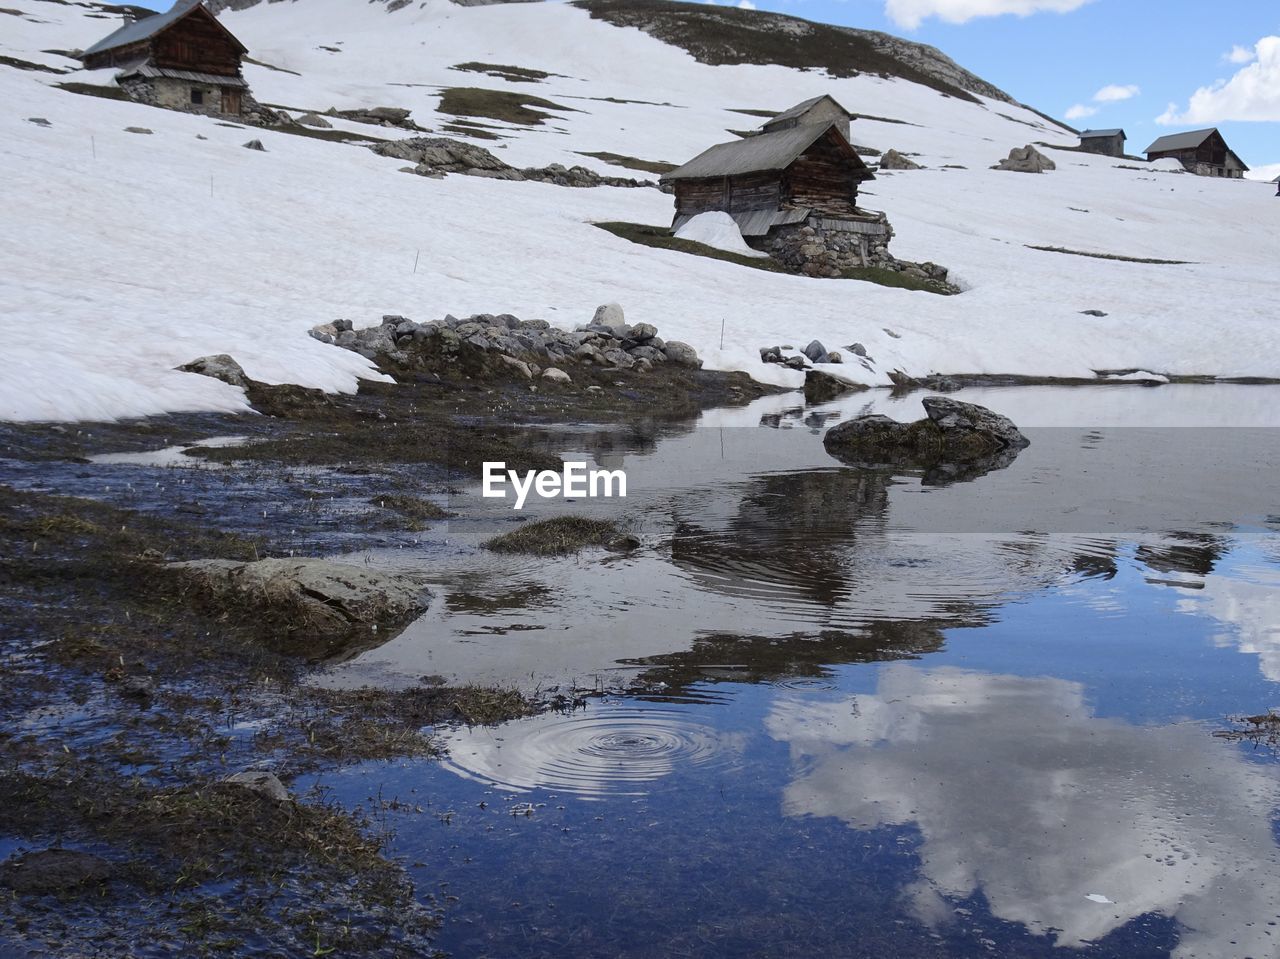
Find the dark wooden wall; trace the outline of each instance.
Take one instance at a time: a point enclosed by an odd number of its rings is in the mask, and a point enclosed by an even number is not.
[[[829,136],[815,143],[785,171],[783,200],[792,206],[810,206],[817,212],[837,215],[853,213],[856,209],[857,191],[861,172],[844,151]]]
[[[740,176],[674,181],[677,214],[694,214],[715,210],[738,212],[779,209],[781,205],[781,179],[778,173],[761,173]]]
[[[1123,157],[1125,140],[1118,134],[1111,137],[1092,137],[1081,140],[1081,150],[1085,152],[1116,157]]]
[[[239,76],[241,64],[241,50],[219,24],[201,7],[152,39],[152,59],[156,66],[218,75]]]

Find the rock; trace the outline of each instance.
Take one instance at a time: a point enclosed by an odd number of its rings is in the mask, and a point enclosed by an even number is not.
[[[1041,153],[1033,145],[1028,145],[1021,148],[1012,149],[1008,157],[997,164],[992,169],[1016,172],[1039,173],[1056,170],[1056,163]]]
[[[890,149],[882,155],[878,167],[883,170],[920,170],[921,166],[895,149]]]
[[[826,362],[833,364],[843,364],[843,359],[842,355],[837,351],[832,351],[827,354]]]
[[[134,134],[151,135],[154,133],[151,129],[143,127],[131,126],[124,128],[124,132],[129,132]]]
[[[355,627],[374,627],[385,624],[398,624],[426,609],[431,595],[419,579],[404,573],[383,572],[370,567],[317,559],[279,559],[246,562],[212,559],[172,563],[165,567],[220,602],[250,607],[264,607],[282,615],[303,633],[335,633]]]
[[[636,360],[624,350],[620,349],[612,349],[603,352],[604,359],[611,365],[621,369],[629,369],[634,366]]]
[[[868,353],[865,347],[860,343],[855,342],[847,347],[851,352],[860,357],[866,358],[868,357]]]
[[[332,124],[320,115],[313,112],[308,112],[297,118],[295,122],[301,125],[316,128],[328,129],[332,128]]]
[[[29,117],[26,121],[42,127],[51,127],[51,123],[48,119],[41,117]]]
[[[553,382],[565,384],[571,383],[571,377],[563,371],[555,367],[551,367],[543,371],[542,376],[543,379]]]
[[[664,353],[668,360],[678,365],[698,369],[702,368],[702,361],[697,355],[696,351],[688,344],[678,341],[669,341],[665,344]]]
[[[180,371],[189,372],[212,377],[234,386],[245,388],[249,385],[249,379],[242,367],[228,354],[219,354],[201,357],[176,369]]]
[[[825,402],[847,393],[868,390],[867,386],[828,372],[811,369],[806,371],[804,393],[806,401],[812,404]]]
[[[922,401],[928,415],[925,419],[905,424],[879,414],[856,417],[833,427],[824,437],[824,446],[829,453],[846,464],[866,468],[920,469],[924,471],[923,482],[934,485],[975,478],[993,470],[1007,467],[1029,442],[1010,420],[985,408],[944,397],[930,396]]]
[[[660,349],[647,345],[641,345],[630,350],[629,352],[632,357],[638,361],[644,361],[654,364],[666,362],[667,358],[665,353]]]
[[[287,789],[275,774],[265,771],[245,771],[227,776],[222,782],[227,785],[248,791],[275,803],[283,803],[290,801],[290,795]]]
[[[602,352],[594,346],[585,342],[575,351],[573,355],[576,360],[580,362],[595,363],[598,365],[605,365],[606,361]]]
[[[100,885],[112,877],[115,870],[112,864],[96,855],[76,850],[55,848],[13,856],[0,865],[0,885],[20,894],[43,895],[68,892],[92,885]]]
[[[624,309],[617,303],[610,303],[597,307],[591,325],[612,328],[625,326]]]
[[[820,341],[813,340],[802,351],[807,358],[812,362],[821,362],[820,358],[825,356],[827,352],[825,348]]]
[[[794,356],[781,359],[781,364],[795,370],[804,370],[808,368],[808,362],[804,356]]]
[[[134,675],[125,677],[121,680],[118,688],[121,695],[133,699],[146,702],[152,699],[155,693],[155,685],[153,680],[147,676]]]
[[[256,151],[266,152],[266,148],[262,143],[260,139],[254,139],[243,144],[244,148]]]
[[[638,343],[643,343],[646,341],[651,340],[657,336],[657,329],[653,325],[646,323],[640,323],[635,325],[631,329],[630,338]]]
[[[509,355],[505,354],[499,354],[499,360],[509,367],[513,369],[526,379],[533,380],[533,373],[528,364]]]
[[[1081,311],[1081,314],[1094,317],[1099,317],[1099,318],[1108,316],[1108,313],[1095,309]]]

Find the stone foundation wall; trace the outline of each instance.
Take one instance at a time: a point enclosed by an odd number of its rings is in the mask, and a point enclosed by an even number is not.
[[[888,249],[894,233],[886,217],[882,215],[877,223],[859,224],[859,228],[868,232],[855,232],[826,225],[821,217],[809,217],[805,222],[773,229],[766,237],[752,238],[748,241],[753,247],[767,253],[792,272],[807,276],[832,278],[841,276],[846,270],[862,267],[875,267],[904,273],[920,279],[947,281],[948,270],[933,263],[915,263],[897,260]]]
[[[222,111],[222,91],[219,85],[165,77],[147,78],[134,76],[119,80],[119,87],[134,101],[161,108],[214,117],[226,116]],[[260,104],[247,88],[241,88],[241,113],[234,116],[240,121],[251,125],[270,126],[292,121],[286,116]],[[197,104],[190,101],[192,89],[203,92],[203,103]]]

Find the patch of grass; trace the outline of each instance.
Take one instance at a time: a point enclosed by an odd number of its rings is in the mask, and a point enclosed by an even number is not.
[[[728,108],[729,112],[733,112],[749,116],[769,119],[777,115],[783,111],[779,110],[768,110],[740,108]]]
[[[76,81],[67,81],[54,84],[57,88],[74,93],[121,101],[126,101],[130,99],[124,91],[118,87],[93,84]]]
[[[482,124],[462,122],[450,123],[442,126],[443,131],[478,139],[493,141],[510,138],[494,132],[492,128]]]
[[[301,77],[301,73],[258,60],[251,57],[245,56],[243,61],[245,62],[274,71]]]
[[[773,258],[754,258],[717,249],[703,244],[674,237],[669,230],[664,228],[623,222],[602,222],[593,224],[619,237],[642,245],[717,259],[764,271],[794,275]],[[884,286],[949,295],[957,292],[940,281],[910,276],[896,271],[875,267],[848,269],[841,274],[841,279],[864,281]]]
[[[646,246],[691,254],[724,261],[751,268],[776,273],[789,273],[782,265],[771,258],[754,258],[722,250],[703,244],[674,237],[667,228],[616,221],[594,223],[594,225],[623,239]]]
[[[54,74],[64,74],[70,71],[11,57],[0,55],[0,65],[7,66],[23,70],[49,73]]]
[[[437,521],[452,517],[456,514],[444,509],[432,501],[424,498],[401,494],[393,494],[376,497],[370,501],[376,506],[397,512],[415,522]]]
[[[591,546],[606,547],[618,541],[623,534],[616,522],[575,517],[557,517],[550,519],[526,524],[519,529],[487,541],[482,546],[493,551],[547,556],[571,554]]]
[[[660,161],[651,161],[604,151],[591,152],[577,151],[581,155],[594,158],[616,166],[661,175],[677,169],[677,164]]]
[[[451,69],[464,72],[479,73],[513,82],[541,82],[553,76],[562,76],[540,70],[509,65],[493,64],[473,61],[454,65]]]
[[[524,125],[539,125],[548,119],[556,119],[554,115],[545,111],[577,112],[570,108],[539,97],[505,91],[500,91],[471,87],[456,87],[444,89],[438,108],[439,112],[459,117],[481,117]]]
[[[386,142],[386,138],[374,136],[363,133],[357,133],[331,128],[319,128],[298,124],[289,124],[270,128],[273,132],[277,132],[331,142],[354,143]]]
[[[1092,258],[1143,264],[1160,265],[1194,265],[1192,261],[1173,260],[1152,258],[1141,258],[1122,255],[1074,250],[1060,247],[1033,245],[1027,244],[1027,248],[1040,251]]]

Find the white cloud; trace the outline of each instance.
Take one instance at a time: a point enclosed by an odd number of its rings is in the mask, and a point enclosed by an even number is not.
[[[1223,59],[1228,62],[1236,64],[1245,64],[1253,62],[1256,57],[1255,53],[1252,49],[1238,45],[1235,45],[1228,53],[1223,55]]]
[[[1243,121],[1280,121],[1280,36],[1268,36],[1259,40],[1255,46],[1254,61],[1243,67],[1228,80],[1221,80],[1211,86],[1199,88],[1191,97],[1185,111],[1173,104],[1155,121],[1161,125],[1209,124],[1230,120]]]
[[[737,5],[739,9],[753,10],[757,9],[756,4],[750,0],[739,0]]]
[[[898,26],[908,29],[917,29],[926,18],[935,17],[950,23],[961,24],[976,18],[1006,15],[1028,16],[1041,12],[1067,13],[1077,9],[1092,0],[885,0],[885,14]]]
[[[1117,102],[1127,100],[1139,95],[1141,91],[1137,85],[1112,85],[1103,86],[1093,97],[1095,102]]]
[[[1068,121],[1086,118],[1098,113],[1097,108],[1092,107],[1082,104],[1076,104],[1068,108],[1065,113],[1065,117]]]
[[[1253,167],[1251,171],[1245,175],[1247,179],[1252,179],[1273,182],[1280,176],[1280,163],[1266,164]]]

